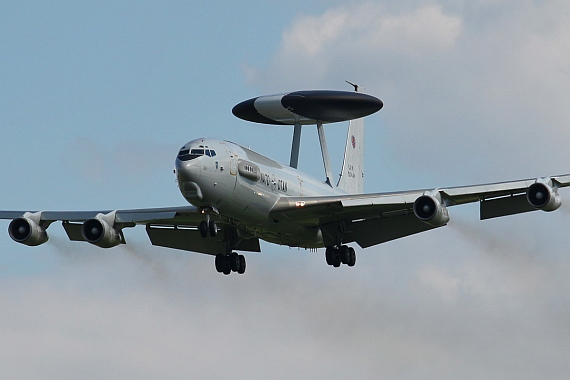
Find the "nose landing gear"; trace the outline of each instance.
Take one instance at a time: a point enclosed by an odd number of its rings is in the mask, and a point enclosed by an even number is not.
[[[208,219],[210,220],[200,222],[199,227],[200,235],[204,238],[205,238],[209,235],[212,237],[216,237],[217,233],[217,226],[214,220]]]

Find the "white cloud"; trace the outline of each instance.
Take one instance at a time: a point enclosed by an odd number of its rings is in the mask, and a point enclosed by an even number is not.
[[[398,156],[399,167],[423,181],[432,178],[435,186],[448,186],[450,177],[459,179],[456,185],[468,180],[477,182],[548,174],[566,171],[566,146],[570,138],[568,123],[570,117],[568,87],[570,83],[570,5],[560,1],[534,2],[438,2],[427,5],[419,0],[398,6],[383,2],[358,2],[334,7],[319,15],[300,15],[284,32],[280,45],[266,67],[249,67],[247,74],[252,85],[259,87],[259,94],[308,88],[343,88],[345,79],[362,84],[367,92],[382,98],[386,107],[367,122],[382,129],[382,134],[374,128],[367,129],[370,140],[381,142],[388,156]],[[424,169],[418,162],[429,161],[431,168]]]
[[[5,361],[0,370],[1,378],[95,378],[124,377],[153,378],[222,377],[323,378],[351,376],[361,378],[479,378],[503,373],[522,378],[564,373],[567,364],[567,314],[570,307],[567,297],[556,300],[552,293],[566,294],[570,289],[567,258],[547,271],[535,271],[540,291],[513,290],[510,282],[525,283],[527,276],[504,276],[517,260],[498,262],[475,246],[459,242],[451,228],[436,236],[428,234],[360,252],[358,267],[334,269],[326,266],[323,255],[274,248],[277,254],[248,255],[248,274],[225,277],[215,272],[212,257],[152,248],[142,242],[107,251],[79,243],[66,242],[68,249],[53,253],[46,245],[43,253],[60,257],[56,272],[22,278],[5,278],[0,281],[0,331],[3,343],[0,352]],[[450,243],[445,250],[429,248],[443,239]],[[533,271],[530,263],[515,267],[514,272]],[[483,290],[472,284],[473,280],[485,286]]]
[[[281,46],[269,66],[263,70],[248,69],[248,75],[254,84],[268,83],[272,86],[283,85],[290,87],[292,83],[302,83],[306,86],[317,85],[336,72],[335,66],[350,64],[360,60],[380,59],[386,55],[401,54],[405,56],[420,57],[424,54],[433,50],[440,51],[452,48],[461,31],[461,20],[455,15],[445,14],[440,6],[436,5],[423,6],[405,14],[391,14],[384,5],[376,3],[365,3],[354,6],[341,6],[330,10],[319,16],[301,16],[283,33]]]
[[[460,278],[449,273],[442,269],[431,266],[431,265],[421,270],[418,274],[418,280],[422,286],[426,286],[432,289],[445,301],[453,301],[459,296],[459,290]]]

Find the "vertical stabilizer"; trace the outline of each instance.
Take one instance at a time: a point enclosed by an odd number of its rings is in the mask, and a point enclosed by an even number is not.
[[[346,144],[342,169],[337,187],[340,189],[345,191],[350,194],[354,194],[363,193],[364,177],[363,169],[364,157],[364,118],[358,118],[360,119],[351,120],[349,124],[348,133]]]

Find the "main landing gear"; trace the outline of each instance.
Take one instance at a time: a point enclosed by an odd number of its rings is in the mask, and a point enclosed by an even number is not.
[[[246,269],[246,262],[245,257],[234,252],[233,252],[228,255],[220,254],[216,255],[215,262],[216,269],[219,273],[223,273],[228,276],[232,271],[242,275]]]
[[[356,255],[355,250],[351,247],[344,245],[340,245],[340,247],[327,247],[325,254],[327,264],[338,268],[341,264],[345,264],[351,267],[355,265],[356,261]]]

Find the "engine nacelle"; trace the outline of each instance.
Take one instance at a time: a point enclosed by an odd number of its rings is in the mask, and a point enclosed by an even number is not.
[[[37,246],[48,241],[48,237],[47,232],[43,228],[30,218],[24,216],[19,218],[13,219],[9,225],[8,229],[10,237],[16,242],[30,246]]]
[[[431,195],[422,195],[416,199],[413,205],[413,211],[417,218],[426,223],[433,226],[441,226],[447,224],[450,219],[447,208],[435,197]]]
[[[561,199],[558,193],[552,187],[545,183],[541,182],[537,182],[528,187],[526,195],[528,202],[534,207],[541,210],[546,211],[553,211],[557,209],[561,206]]]
[[[88,242],[102,248],[110,248],[119,245],[122,240],[120,232],[119,232],[108,224],[105,220],[96,217],[88,220],[83,223],[81,227],[81,232],[84,239]]]

